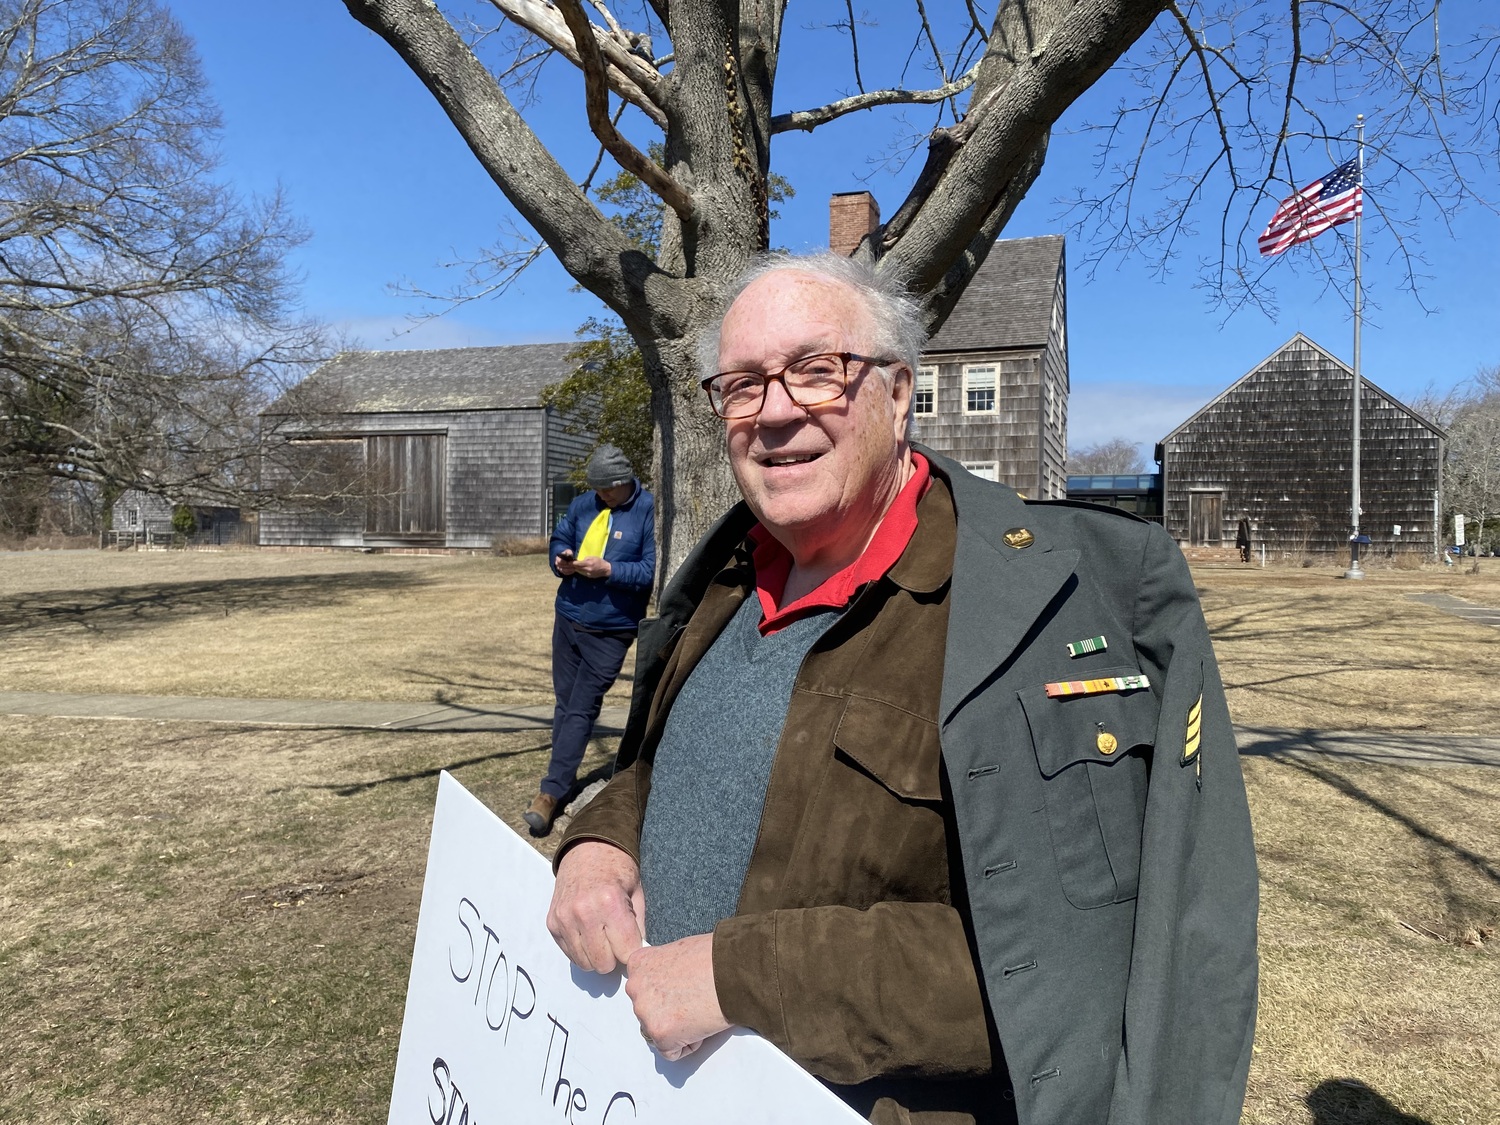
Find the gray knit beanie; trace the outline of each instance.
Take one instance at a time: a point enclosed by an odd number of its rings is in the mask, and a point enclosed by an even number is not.
[[[607,489],[631,483],[634,478],[634,473],[630,464],[621,450],[613,444],[604,444],[597,448],[588,462],[585,479],[589,489]]]

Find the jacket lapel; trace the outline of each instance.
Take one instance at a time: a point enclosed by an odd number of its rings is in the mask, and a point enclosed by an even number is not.
[[[921,449],[952,489],[958,530],[953,569],[951,602],[939,719],[944,725],[961,705],[1010,658],[1076,570],[1079,552],[1054,546],[1015,491],[978,480],[954,461]],[[1005,541],[1007,532],[1024,528],[1033,536],[1028,546],[1014,546]]]

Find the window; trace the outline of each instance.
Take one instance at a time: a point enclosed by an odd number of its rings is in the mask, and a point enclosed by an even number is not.
[[[964,373],[965,413],[996,413],[997,368],[991,365],[965,367]]]
[[[998,464],[994,461],[986,462],[963,462],[963,468],[979,478],[991,481],[998,481]]]
[[[929,415],[935,413],[936,369],[931,367],[919,367],[916,373],[913,392],[912,413],[916,415]]]

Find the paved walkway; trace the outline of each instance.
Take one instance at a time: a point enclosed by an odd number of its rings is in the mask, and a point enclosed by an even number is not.
[[[1469,621],[1500,627],[1500,608],[1480,605],[1448,593],[1413,593],[1405,596],[1410,600],[1436,608],[1442,611]]]
[[[500,733],[550,729],[552,706],[491,707],[409,702],[287,700],[0,691],[0,714],[84,718],[202,721],[269,726],[427,731],[482,731]],[[1428,765],[1479,765],[1500,767],[1500,738],[1422,733],[1317,731],[1237,726],[1236,736],[1242,755],[1336,758],[1372,763],[1405,762]],[[605,707],[594,730],[601,735],[621,734],[626,720],[625,706]]]

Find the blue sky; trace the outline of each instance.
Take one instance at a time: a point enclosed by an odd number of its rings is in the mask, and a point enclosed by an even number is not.
[[[308,310],[374,348],[441,347],[565,340],[601,306],[545,257],[503,297],[470,303],[424,325],[410,322],[427,307],[391,289],[402,281],[442,292],[459,283],[461,271],[441,264],[471,257],[502,234],[510,209],[424,88],[385,44],[353,21],[339,0],[261,0],[249,5],[217,0],[168,0],[193,39],[224,118],[222,177],[248,196],[283,189],[312,236],[295,257]],[[1347,300],[1330,291],[1303,246],[1278,259],[1264,275],[1281,311],[1274,319],[1252,308],[1228,315],[1203,295],[1194,262],[1217,251],[1217,237],[1189,238],[1165,277],[1144,257],[1112,254],[1089,277],[1079,265],[1093,244],[1069,223],[1060,199],[1094,177],[1090,140],[1075,130],[1122,96],[1117,77],[1091,90],[1055,132],[1044,171],[1004,233],[1008,237],[1060,232],[1068,234],[1072,447],[1120,436],[1149,446],[1299,330],[1345,360],[1352,356],[1352,329]],[[1415,396],[1429,383],[1445,388],[1500,360],[1500,289],[1495,279],[1500,217],[1472,205],[1444,224],[1429,214],[1416,240],[1426,260],[1420,301],[1404,291],[1393,238],[1378,220],[1366,222],[1364,374],[1399,398]],[[890,145],[891,117],[863,113],[816,132],[777,137],[773,166],[797,188],[773,228],[773,243],[797,250],[826,244],[828,195],[868,187],[889,215],[900,203],[918,167],[888,168],[870,162]],[[809,4],[792,8],[776,110],[816,104],[842,92],[820,57],[798,56],[795,24],[843,7]],[[580,177],[595,153],[582,125],[582,89],[569,78],[543,95],[536,126]],[[1477,22],[1481,0],[1443,5],[1445,37]],[[1301,157],[1311,179],[1326,169],[1320,149]],[[868,30],[871,64],[880,60],[879,28]],[[869,3],[876,24],[885,8],[908,10],[908,5]],[[1256,231],[1269,217],[1270,203],[1251,214]],[[1318,240],[1352,236],[1352,224]]]

